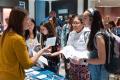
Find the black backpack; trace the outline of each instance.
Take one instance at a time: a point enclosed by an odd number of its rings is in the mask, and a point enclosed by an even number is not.
[[[119,42],[117,42],[116,38],[112,36],[114,35],[110,34],[112,33],[108,31],[100,31],[99,34],[102,34],[104,38],[105,42],[106,52],[106,61],[105,66],[106,70],[110,73],[116,74],[120,74],[120,49],[119,44],[120,46]]]

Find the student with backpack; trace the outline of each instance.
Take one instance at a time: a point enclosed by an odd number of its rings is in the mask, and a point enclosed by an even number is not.
[[[102,21],[102,18],[99,11],[95,9],[88,9],[88,11],[92,16],[91,30],[88,43],[87,46],[87,47],[90,52],[90,56],[91,58],[87,60],[88,64],[91,77],[91,80],[108,80],[109,76],[108,72],[106,70],[104,65],[106,61],[106,52],[105,43],[104,39],[102,35],[97,35],[97,34],[100,30],[104,28]]]

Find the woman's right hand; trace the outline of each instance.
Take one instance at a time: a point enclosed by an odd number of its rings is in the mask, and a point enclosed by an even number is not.
[[[49,53],[51,51],[50,46],[46,46],[48,47],[45,47],[38,52],[38,54],[36,54],[31,58],[34,64],[35,63],[36,63],[40,56],[44,54],[45,53]]]

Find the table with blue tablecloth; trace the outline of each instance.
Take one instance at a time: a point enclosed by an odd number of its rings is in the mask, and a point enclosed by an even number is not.
[[[27,70],[25,70],[26,76],[25,80],[64,80],[64,77],[60,75],[54,73],[48,70],[38,67],[33,67]]]

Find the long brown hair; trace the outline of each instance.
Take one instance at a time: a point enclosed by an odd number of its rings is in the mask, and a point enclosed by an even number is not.
[[[55,29],[50,22],[46,23],[42,26],[46,27],[46,28],[48,31],[48,38],[50,36],[51,37],[56,36],[56,32]]]
[[[41,42],[43,48],[44,46],[44,42],[47,38],[51,37],[55,37],[56,35],[55,29],[50,22],[43,24],[43,26],[48,30],[48,34],[46,35],[42,34],[42,39]]]
[[[22,36],[23,36],[23,24],[24,18],[28,15],[27,11],[17,7],[15,7],[15,9],[14,7],[10,13],[8,21],[8,26],[6,30],[4,31],[2,39],[2,45],[4,41],[5,34],[11,30],[12,30],[18,34]]]

